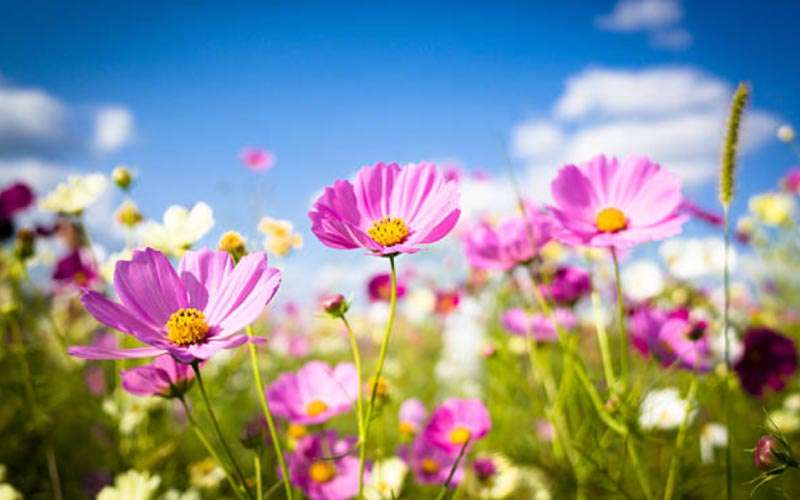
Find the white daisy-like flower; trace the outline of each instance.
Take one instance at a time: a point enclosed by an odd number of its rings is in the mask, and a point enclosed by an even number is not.
[[[152,499],[161,482],[160,476],[156,475],[152,476],[147,472],[141,472],[134,470],[130,470],[115,477],[113,486],[107,486],[100,491],[96,498],[98,500],[148,500]]]
[[[364,496],[369,500],[381,500],[399,498],[408,471],[408,467],[406,463],[398,457],[391,457],[379,460],[374,463],[364,489]]]
[[[664,280],[662,272],[658,265],[654,262],[649,260],[639,260],[627,266],[623,269],[621,278],[624,295],[636,301],[642,301],[653,297],[661,293],[664,288]]]
[[[780,126],[777,130],[777,138],[783,142],[792,142],[795,137],[795,132],[792,126],[788,125],[789,124],[785,124]]]
[[[719,276],[723,272],[724,262],[724,243],[722,239],[710,237],[711,238],[673,238],[663,243],[660,248],[660,253],[665,262],[670,273],[677,278],[684,280],[691,280],[707,276]],[[736,257],[735,252],[732,248],[729,257],[729,266],[732,271],[735,267]]]
[[[198,202],[190,209],[177,205],[170,206],[163,215],[163,223],[160,224],[154,221],[149,221],[141,225],[141,241],[143,245],[159,250],[170,255],[179,256],[189,249],[209,232],[215,223],[213,212],[210,206],[203,202]]]
[[[491,466],[494,469],[489,477],[481,477],[480,473],[476,471],[475,466],[470,467],[465,477],[465,488],[471,498],[488,499],[501,499],[509,497],[520,485],[522,479],[520,469],[513,464],[508,458],[500,454],[493,454],[482,460],[490,460]]]
[[[666,388],[651,391],[646,395],[640,406],[639,425],[642,430],[673,430],[680,426],[686,417],[691,408],[692,402],[681,398],[678,389],[674,388]],[[692,411],[688,418],[693,419],[695,411]]]
[[[79,215],[87,208],[96,202],[108,187],[108,180],[105,175],[98,173],[83,175],[71,175],[63,182],[59,184],[38,203],[42,209],[57,213],[72,215]]]
[[[701,459],[703,463],[712,463],[714,460],[714,453],[715,449],[727,446],[728,436],[727,428],[722,424],[714,422],[710,422],[702,427],[700,431],[700,439],[699,439]]]

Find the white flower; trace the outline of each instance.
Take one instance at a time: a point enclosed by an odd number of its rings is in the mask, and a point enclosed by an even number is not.
[[[758,220],[769,226],[778,226],[791,223],[792,215],[795,209],[794,196],[784,193],[774,193],[768,192],[752,196],[749,200],[748,205],[750,212]]]
[[[775,428],[784,434],[791,434],[797,432],[800,428],[800,417],[795,411],[783,408],[780,408],[769,413],[766,420],[768,426]]]
[[[369,478],[365,485],[364,496],[369,500],[380,500],[396,498],[400,496],[403,484],[408,471],[408,467],[404,461],[398,457],[391,457],[376,461],[373,465]]]
[[[165,400],[161,398],[147,397],[149,398],[136,397],[118,388],[115,390],[114,394],[103,401],[102,408],[106,414],[117,420],[120,432],[124,435],[129,435],[141,424],[148,418],[150,410],[163,406]]]
[[[787,124],[784,124],[777,129],[777,136],[781,141],[786,142],[792,142],[795,137],[795,133],[794,128]]]
[[[259,223],[258,228],[259,232],[265,235],[264,246],[267,251],[278,256],[284,256],[288,254],[293,250],[301,249],[303,246],[303,241],[302,236],[294,231],[293,224],[287,220],[274,219],[270,217],[263,217]]]
[[[159,476],[152,476],[147,472],[139,472],[135,470],[131,470],[116,477],[113,486],[108,486],[102,489],[95,499],[100,500],[150,500],[160,485],[161,480]]]
[[[690,402],[681,398],[678,389],[674,388],[667,388],[665,389],[653,390],[646,395],[640,407],[639,424],[642,430],[671,430],[680,426],[687,414],[691,406]],[[694,415],[694,410],[688,418],[692,419]]]
[[[103,174],[96,173],[84,175],[70,175],[66,181],[59,184],[44,198],[40,202],[40,207],[51,212],[75,215],[82,213],[85,209],[94,203],[106,189],[108,185],[108,180]]]
[[[658,265],[649,260],[639,260],[625,267],[622,272],[622,285],[624,295],[636,301],[642,301],[653,297],[661,293],[664,287],[664,281],[662,273]]]
[[[210,457],[194,463],[189,466],[190,484],[194,487],[202,489],[216,489],[225,478],[225,471]]]
[[[800,393],[794,393],[789,395],[788,395],[784,401],[783,406],[788,410],[794,411],[796,412],[800,411]]]
[[[203,202],[199,202],[190,209],[177,205],[172,205],[164,212],[162,225],[153,221],[149,221],[141,226],[141,238],[143,246],[148,246],[172,255],[179,256],[189,249],[211,230],[215,223],[211,207]]]
[[[190,489],[185,492],[181,492],[174,489],[169,489],[161,498],[161,500],[201,500],[201,496],[199,492],[194,489]]]
[[[663,243],[660,248],[660,253],[672,275],[683,280],[690,280],[712,275],[717,276],[723,272],[724,260],[724,241],[719,238],[708,237],[710,238],[674,238]],[[735,267],[736,257],[735,252],[732,247],[729,256],[729,264],[732,271]]]
[[[716,448],[727,446],[728,436],[727,428],[721,424],[712,422],[703,426],[700,431],[700,449],[701,459],[703,463],[712,463],[714,460],[714,452]]]
[[[0,500],[24,500],[22,494],[11,485],[5,483],[0,485]]]
[[[494,474],[489,478],[482,480],[478,476],[473,468],[468,469],[468,472],[465,477],[465,487],[471,498],[488,499],[501,499],[506,498],[510,495],[519,487],[521,479],[521,472],[519,468],[513,465],[509,459],[500,454],[494,454],[489,457],[495,469]]]

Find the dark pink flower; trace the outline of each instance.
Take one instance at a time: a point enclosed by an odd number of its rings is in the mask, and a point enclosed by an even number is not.
[[[457,181],[449,180],[431,163],[409,164],[402,168],[395,163],[389,164],[379,163],[374,166],[361,168],[354,181],[340,180],[325,189],[324,193],[318,198],[309,214],[312,224],[312,230],[322,243],[332,248],[345,249],[363,248],[375,255],[386,256],[402,253],[414,253],[420,250],[421,245],[433,243],[443,238],[453,229],[460,215],[458,204],[459,198]]]
[[[59,259],[52,274],[52,279],[62,284],[72,284],[82,288],[86,287],[90,287],[99,279],[99,275],[95,267],[93,259],[89,251],[84,248],[78,248]]]
[[[122,387],[129,393],[139,396],[156,396],[169,397],[183,394],[194,377],[194,372],[189,365],[177,362],[170,355],[162,355],[155,358],[151,364],[139,366],[121,372]]]
[[[800,166],[798,167],[794,167],[790,169],[782,180],[781,179],[781,184],[784,190],[794,194],[800,194]]]
[[[458,399],[452,398],[447,400],[434,410],[424,432],[425,439],[439,447],[447,453],[457,455],[465,444],[471,445],[485,436],[491,428],[491,420],[488,411],[483,403],[477,399]]]
[[[14,235],[15,230],[13,216],[19,212],[27,208],[32,204],[34,197],[32,190],[26,184],[18,182],[10,185],[0,190],[0,241],[6,240]]]
[[[796,374],[798,362],[795,343],[792,339],[764,327],[752,327],[745,332],[744,343],[744,353],[734,366],[736,372],[744,389],[750,394],[761,397],[767,387],[777,391],[783,390],[789,378]]]
[[[570,245],[627,249],[644,242],[663,239],[680,233],[687,216],[680,211],[683,201],[680,178],[645,157],[637,156],[626,158],[620,165],[616,159],[599,155],[581,167],[569,165],[563,167],[551,185],[555,205],[551,209],[560,226],[554,233],[557,238]]]
[[[456,310],[460,302],[461,294],[460,290],[456,288],[451,290],[436,290],[435,297],[434,312],[442,316],[446,316]]]
[[[557,269],[550,283],[541,286],[543,295],[547,298],[561,305],[571,305],[584,296],[591,292],[591,278],[588,272],[576,267],[566,266],[562,266]]]
[[[185,252],[176,271],[165,255],[152,249],[134,250],[132,260],[117,262],[114,278],[114,288],[120,302],[113,302],[96,291],[85,291],[80,299],[88,311],[101,323],[129,334],[148,346],[130,349],[108,349],[97,347],[73,347],[69,349],[71,355],[88,359],[116,359],[150,357],[167,353],[184,364],[207,359],[219,350],[234,348],[248,341],[249,337],[239,332],[255,320],[271,300],[280,285],[280,273],[277,269],[268,267],[266,254],[260,252],[250,253],[235,266],[228,252],[206,250]]]
[[[301,489],[310,500],[345,500],[353,497],[358,493],[359,471],[359,459],[352,454],[356,442],[355,438],[339,439],[336,431],[328,430],[315,435],[308,436],[300,440],[294,452],[288,458],[288,468],[292,484]]]
[[[367,287],[368,297],[371,302],[389,302],[391,297],[391,277],[389,273],[377,273],[368,280]],[[397,288],[397,298],[398,300],[404,297],[406,293],[406,283],[402,278],[398,277]]]
[[[274,166],[276,162],[276,157],[274,153],[266,149],[252,148],[245,148],[240,154],[240,159],[250,170],[258,172],[267,170]]]

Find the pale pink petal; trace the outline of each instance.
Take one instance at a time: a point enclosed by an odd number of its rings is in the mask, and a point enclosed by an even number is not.
[[[209,324],[218,327],[222,336],[231,334],[255,320],[274,295],[280,283],[280,274],[276,269],[268,267],[266,254],[258,252],[245,256],[237,265],[227,278],[213,301],[209,302],[208,306],[205,312]]]
[[[101,360],[130,359],[152,357],[164,354],[165,350],[153,347],[146,347],[127,349],[123,349],[109,348],[97,346],[77,346],[68,348],[68,354],[82,359]]]
[[[594,226],[598,206],[600,202],[588,178],[583,174],[579,168],[573,165],[567,165],[560,170],[557,176],[551,183],[551,189],[552,195],[558,207],[558,211],[564,216],[563,222],[566,226],[566,221],[574,221],[581,224]]]
[[[228,275],[233,271],[234,265],[233,260],[227,252],[205,249],[198,251],[187,251],[180,260],[178,268],[178,274],[188,294],[190,307],[204,310],[208,304],[214,301]]]
[[[148,248],[143,250],[134,250],[132,261],[122,261],[117,264],[114,277],[114,288],[122,303],[132,312],[155,327],[162,327],[167,321],[172,313],[179,309],[188,307],[188,298],[183,285],[168,259],[162,253]]]
[[[395,182],[401,170],[397,163],[386,164],[381,162],[371,167],[364,167],[357,174],[353,184],[354,192],[357,200],[359,213],[364,214],[361,227],[364,231],[375,221],[387,216],[399,216],[390,212],[390,201]]]
[[[123,306],[111,301],[96,291],[87,290],[81,297],[81,302],[90,314],[101,323],[134,336],[143,342],[153,345],[163,345],[165,341],[162,333],[133,315]]]

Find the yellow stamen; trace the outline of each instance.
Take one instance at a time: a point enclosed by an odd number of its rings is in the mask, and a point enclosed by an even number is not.
[[[308,470],[309,477],[314,481],[318,483],[326,483],[332,480],[335,476],[337,472],[335,466],[328,462],[322,461],[314,461],[311,465]]]
[[[628,224],[628,221],[624,213],[619,209],[612,207],[608,207],[599,212],[596,217],[596,226],[598,230],[602,232],[613,233],[626,228]]]
[[[431,458],[424,458],[421,463],[421,467],[424,472],[428,474],[433,474],[437,473],[440,469],[439,463],[435,460]]]
[[[449,438],[451,443],[455,445],[462,445],[468,441],[471,436],[471,432],[468,428],[461,426],[456,426],[450,433]]]
[[[388,247],[404,242],[409,234],[409,231],[403,219],[398,217],[391,217],[387,216],[374,222],[370,229],[367,232],[371,239],[380,245]]]
[[[324,402],[320,400],[315,400],[311,402],[306,406],[306,412],[308,416],[313,417],[320,415],[328,409],[328,405]]]
[[[181,308],[172,314],[165,325],[168,339],[175,344],[183,346],[187,345],[196,344],[204,340],[209,332],[209,327],[202,311],[192,308]]]
[[[295,439],[299,439],[307,435],[308,432],[306,427],[299,424],[293,423],[288,426],[288,434],[291,438]]]
[[[415,432],[415,426],[411,422],[405,421],[401,421],[399,424],[399,432],[404,435],[409,436],[413,435]]]

